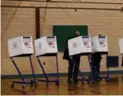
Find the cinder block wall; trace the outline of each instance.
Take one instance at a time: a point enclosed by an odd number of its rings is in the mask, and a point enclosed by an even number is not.
[[[77,12],[76,13],[74,9],[63,9],[40,9],[41,36],[48,36],[52,35],[52,25],[81,25],[88,25],[89,30],[89,35],[94,36],[100,34],[108,36],[109,51],[109,55],[116,55],[120,56],[120,60],[119,61],[121,65],[121,58],[118,45],[118,40],[123,37],[123,12],[119,11],[105,10],[77,10]],[[1,53],[2,51],[1,60],[1,67],[2,75],[10,75],[17,74],[17,73],[14,67],[10,61],[8,54],[8,49],[7,40],[14,37],[24,35],[29,35],[33,36],[33,39],[35,39],[35,9],[33,8],[12,8],[2,7],[1,16],[2,16],[1,21],[2,26],[1,27],[2,34],[1,41]],[[81,6],[89,8],[121,8],[122,6],[123,5],[105,4],[88,4],[84,3],[82,4],[78,3],[74,4],[75,3],[69,4],[58,4],[48,3],[47,6],[73,6],[81,7]],[[16,61],[23,74],[31,74],[31,68],[29,64],[28,58],[17,58]],[[53,57],[47,58],[42,57],[41,60],[46,62],[46,65],[44,65],[45,68],[48,73],[55,73],[56,71],[55,60]],[[2,0],[2,4],[5,5],[14,5],[21,6],[19,5],[28,6],[38,6],[43,5],[41,6],[46,6],[46,4],[45,3],[33,2],[17,2],[13,1],[10,2]],[[63,54],[59,53],[58,55],[59,67],[61,73],[67,72],[68,65],[66,61],[62,59]],[[81,64],[80,69],[84,71],[88,71],[90,70],[88,60],[87,62],[87,57],[81,57]],[[32,56],[32,59],[34,67],[36,73],[42,73],[35,57],[36,56]],[[106,2],[119,3],[123,3],[123,0],[94,0],[96,2]],[[101,66],[101,70],[106,70],[105,56],[104,55],[102,61]],[[122,68],[120,64],[118,68],[114,68],[111,70],[123,70],[123,66]],[[84,1],[91,2],[89,1],[93,2],[93,0],[83,0]],[[75,1],[79,1],[81,0],[77,0]]]

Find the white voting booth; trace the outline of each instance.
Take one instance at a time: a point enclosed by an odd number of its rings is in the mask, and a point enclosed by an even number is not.
[[[68,47],[70,59],[71,59],[75,67],[76,66],[77,66],[76,62],[72,59],[72,56],[79,54],[81,54],[81,57],[83,55],[87,55],[87,58],[92,51],[91,40],[90,36],[78,36],[80,37],[76,37],[68,40]],[[80,79],[77,79],[83,82],[82,83],[84,82],[82,81],[87,81],[89,84],[89,79],[87,79],[85,78],[79,68],[79,72],[81,75],[80,74]],[[89,64],[90,62],[88,58]]]
[[[123,54],[123,39],[120,39],[119,42],[120,53]]]
[[[122,61],[121,65],[123,66],[123,38],[119,40],[119,44],[120,52],[122,55]]]
[[[45,82],[46,82],[46,83],[48,87],[48,83],[51,82],[55,82],[57,86],[58,85],[59,87],[59,76],[58,61],[57,55],[58,51],[57,44],[57,40],[56,36],[44,36],[40,38],[35,40],[35,54],[37,58],[39,64],[43,72],[45,79],[46,80],[40,80],[38,81]],[[49,79],[46,73],[40,58],[39,57],[42,56],[46,56],[44,57],[51,56],[55,56],[56,57],[56,61],[57,75],[57,79],[55,80],[49,80]]]
[[[14,88],[14,84],[17,83],[17,84],[21,84],[23,89],[24,89],[26,83],[27,84],[32,84],[34,83],[35,85],[36,81],[35,78],[34,71],[32,63],[31,56],[34,52],[33,49],[33,43],[32,43],[33,41],[31,36],[18,36],[20,37],[16,37],[8,40],[8,48],[9,56],[11,60],[19,75],[21,79],[21,81],[12,81],[12,83],[11,87]],[[25,80],[20,70],[15,62],[14,58],[17,57],[22,57],[24,58],[25,56],[29,57],[29,59],[31,67],[32,74],[34,78],[32,79],[34,80],[27,81]]]
[[[91,42],[92,42],[92,52],[95,53],[97,52],[97,53],[106,54],[107,55],[108,54],[108,40],[107,40],[107,36],[101,36],[99,35],[99,36],[95,36],[91,38]],[[100,76],[99,78],[105,79],[107,81],[110,80],[110,75],[109,74],[110,72],[109,72],[109,68],[108,65],[107,65],[107,72],[106,72],[106,76],[104,76],[102,77]],[[106,56],[108,58],[109,56]],[[107,60],[107,59],[106,59]],[[108,60],[109,61],[109,60]],[[92,61],[93,62],[93,61]],[[107,62],[107,61],[106,62]],[[106,63],[107,64],[107,63]]]
[[[87,53],[91,53],[92,51],[91,40],[90,36],[81,36],[68,40],[69,56],[70,56],[78,54]]]
[[[21,36],[19,37],[13,38],[8,40],[8,47],[9,55],[10,57],[24,55],[29,54],[33,54],[34,53],[33,50],[33,46],[32,41],[33,43],[32,38],[31,36]]]
[[[58,52],[57,43],[56,36],[51,36],[47,37],[45,36],[40,38],[36,40],[35,41],[35,52],[36,56],[46,55],[50,54],[54,54]]]
[[[90,63],[91,74],[92,78],[91,80],[94,81],[93,77],[94,78],[92,74],[93,74],[92,67],[91,63],[92,64],[90,60],[91,60],[90,55],[89,57],[89,53],[99,52],[102,53],[107,53],[108,51],[107,36],[96,36],[91,38],[90,36],[80,36],[69,40],[68,41],[69,55],[69,56],[73,56],[74,55],[79,54],[83,55],[84,53],[84,55],[87,54],[89,63]],[[107,75],[106,79],[108,77]],[[76,63],[75,65],[77,66]],[[83,79],[82,80],[83,82]]]
[[[103,52],[101,53],[105,52],[108,52],[108,45],[107,40],[107,36],[96,36],[91,38],[92,46],[92,51],[95,52]]]

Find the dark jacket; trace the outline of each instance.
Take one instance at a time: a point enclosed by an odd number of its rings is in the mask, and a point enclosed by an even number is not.
[[[63,59],[68,60],[69,59],[69,55],[68,44],[68,40],[66,40],[65,44],[65,48],[63,56]]]
[[[98,65],[101,61],[102,58],[101,53],[97,52],[96,53],[92,53],[91,56],[91,63],[92,61],[94,65]]]

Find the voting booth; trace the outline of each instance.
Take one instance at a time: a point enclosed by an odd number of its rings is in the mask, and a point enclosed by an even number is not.
[[[123,38],[119,40],[119,44],[120,52],[122,56],[122,61],[121,65],[123,66]]]
[[[95,52],[107,53],[108,51],[108,45],[107,36],[96,36],[91,38],[92,46],[92,51]]]
[[[11,39],[8,40],[8,47],[9,55],[10,57],[19,56],[33,54],[34,52],[33,51],[32,38],[31,36],[21,36],[19,37],[18,37]]]
[[[69,56],[77,55],[78,54],[82,54],[91,53],[92,51],[91,40],[90,36],[81,36],[68,40]]]
[[[18,36],[20,37],[11,38],[13,39],[8,39],[8,50],[10,59],[15,67],[18,73],[22,80],[20,81],[12,81],[12,83],[11,87],[14,88],[14,85],[15,83],[23,85],[22,86],[23,89],[25,86],[25,84],[29,84],[36,83],[34,72],[34,71],[31,59],[31,55],[34,53],[33,48],[32,37],[30,36]],[[15,62],[14,58],[17,57],[15,58],[19,57],[23,57],[24,59],[25,56],[29,57],[29,59],[31,66],[32,74],[34,78],[33,80],[27,81],[25,80],[20,70]]]
[[[119,44],[120,52],[123,56],[123,38],[119,40]]]
[[[48,37],[44,36],[46,37],[42,37],[36,40],[35,41],[35,52],[36,56],[48,55],[57,54],[58,52],[57,44],[56,37],[57,36],[52,36]]]
[[[97,35],[99,36],[95,36],[91,38],[92,46],[92,52],[95,53],[105,54],[107,58],[108,56],[107,57],[108,51],[108,43],[107,36]],[[110,79],[109,74],[109,67],[107,67],[107,69],[106,76],[101,77],[100,75],[100,79],[104,79],[103,78],[107,81]],[[106,60],[107,60],[107,59],[106,58]]]
[[[59,87],[59,74],[58,63],[57,52],[58,54],[57,40],[56,36],[44,36],[40,38],[35,40],[35,54],[37,58],[39,64],[43,72],[45,79],[46,80],[40,80],[38,81],[46,82],[46,83],[48,87],[48,83],[51,82],[55,82],[57,86],[58,85]],[[45,70],[43,66],[45,64],[42,64],[41,60],[42,59],[38,58],[42,56],[45,56],[45,58],[48,56],[52,56],[56,57],[56,61],[57,71],[57,79],[55,80],[49,80],[47,73],[46,74]]]
[[[83,56],[83,55],[88,57],[89,55],[92,51],[91,41],[91,37],[89,36],[78,36],[80,37],[76,37],[68,40],[68,47],[70,59],[71,59],[74,65],[74,66],[78,66],[74,60],[73,61],[72,56],[76,55],[80,54],[79,55]],[[90,81],[84,77],[81,71],[79,70],[80,75],[80,79],[78,80],[82,81],[82,85],[83,83],[83,81],[87,81],[89,84]],[[90,60],[89,63],[90,65]],[[89,58],[88,59],[89,61]]]

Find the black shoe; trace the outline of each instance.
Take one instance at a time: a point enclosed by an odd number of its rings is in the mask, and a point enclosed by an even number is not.
[[[99,78],[98,76],[95,80],[95,81],[100,82],[101,80],[100,76]]]
[[[78,79],[74,79],[74,84],[78,85],[76,84],[78,84]]]
[[[72,82],[71,78],[70,80],[69,78],[67,82],[69,83],[67,84],[69,84],[73,83]]]
[[[76,88],[77,88],[77,84],[76,82],[73,86]]]
[[[73,85],[75,84],[68,84],[68,90],[75,90],[77,88]]]

